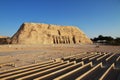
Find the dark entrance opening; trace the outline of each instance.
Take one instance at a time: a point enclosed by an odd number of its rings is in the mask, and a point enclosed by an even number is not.
[[[75,44],[76,43],[75,36],[73,36],[73,43]]]

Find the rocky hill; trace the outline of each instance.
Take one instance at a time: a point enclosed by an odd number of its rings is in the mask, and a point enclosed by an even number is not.
[[[92,42],[80,29],[74,26],[62,26],[56,25],[46,24],[30,23],[23,23],[17,32],[12,36],[11,41],[12,44],[81,44],[79,43],[87,44],[91,44]]]

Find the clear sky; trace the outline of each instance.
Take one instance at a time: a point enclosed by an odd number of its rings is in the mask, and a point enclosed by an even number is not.
[[[0,35],[8,36],[12,36],[18,29],[23,22],[29,22],[42,23],[53,24],[64,25],[77,26],[87,34],[87,36],[91,38],[96,37],[99,35],[109,36],[116,37],[120,37],[120,0],[0,0]]]

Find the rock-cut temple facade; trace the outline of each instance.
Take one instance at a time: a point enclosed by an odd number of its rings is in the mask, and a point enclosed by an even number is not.
[[[23,23],[17,32],[12,36],[11,41],[12,44],[91,44],[92,42],[80,29],[74,26],[62,26],[56,25],[46,24],[30,23]]]

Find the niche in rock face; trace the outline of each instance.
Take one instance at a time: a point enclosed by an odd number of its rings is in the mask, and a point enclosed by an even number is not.
[[[72,38],[74,45],[76,43],[75,36],[73,36],[73,40]]]
[[[58,34],[61,35],[60,30],[58,30]]]

